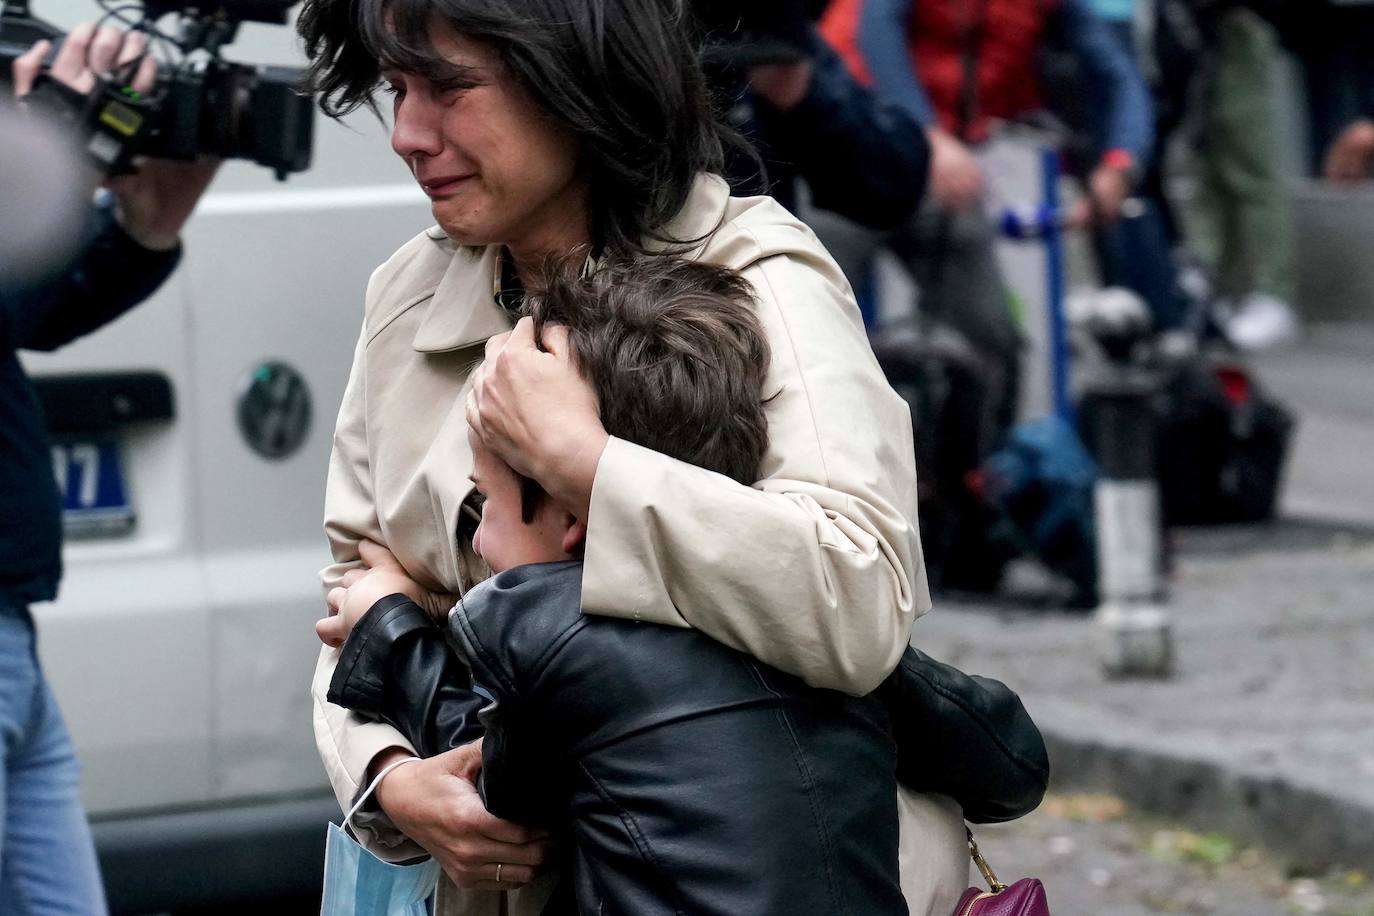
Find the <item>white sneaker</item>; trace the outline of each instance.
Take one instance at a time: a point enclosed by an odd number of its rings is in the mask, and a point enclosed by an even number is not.
[[[1243,298],[1235,311],[1226,324],[1226,334],[1234,345],[1245,351],[1260,351],[1291,343],[1297,339],[1299,330],[1298,320],[1292,308],[1286,302],[1271,295],[1262,293],[1252,293]]]

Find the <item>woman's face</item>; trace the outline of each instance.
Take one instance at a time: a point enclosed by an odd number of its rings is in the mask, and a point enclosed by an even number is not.
[[[494,51],[439,24],[430,31],[434,49],[465,75],[463,81],[449,87],[416,74],[386,68],[382,75],[394,97],[393,150],[406,161],[419,184],[431,199],[434,218],[453,240],[468,245],[505,244],[519,258],[561,253],[588,240],[586,186],[577,169],[577,144],[573,137],[544,114],[516,79],[508,75]]]

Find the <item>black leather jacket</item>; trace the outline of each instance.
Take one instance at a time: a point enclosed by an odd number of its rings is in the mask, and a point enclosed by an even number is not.
[[[569,562],[515,568],[477,587],[451,611],[446,631],[400,595],[377,602],[349,637],[330,688],[329,701],[394,724],[426,757],[485,735],[481,791],[492,814],[517,821],[572,825],[573,884],[560,912],[623,914],[905,914],[898,881],[896,783],[955,796],[972,820],[1001,820],[1027,813],[1037,805],[1048,781],[1044,745],[1016,696],[998,682],[967,677],[911,651],[876,695],[863,699],[815,689],[692,631],[584,615],[580,612],[581,563]]]

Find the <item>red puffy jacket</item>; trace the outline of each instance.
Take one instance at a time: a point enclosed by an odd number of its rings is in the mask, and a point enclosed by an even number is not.
[[[1053,0],[912,0],[912,14],[907,23],[908,42],[918,77],[943,128],[973,143],[987,138],[990,119],[1010,119],[1040,106],[1036,53],[1046,29],[1047,19],[1058,4]],[[859,28],[863,0],[832,0],[820,24],[823,35],[839,51],[857,80],[871,86],[873,81],[859,47]],[[976,68],[971,112],[962,112],[966,61],[972,57]]]

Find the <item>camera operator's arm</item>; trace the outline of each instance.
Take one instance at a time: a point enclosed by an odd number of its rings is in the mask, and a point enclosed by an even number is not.
[[[74,265],[61,275],[26,294],[6,309],[11,334],[10,348],[48,351],[59,347],[112,321],[151,295],[163,283],[179,262],[180,250],[152,251],[141,246],[117,226],[110,205],[97,206],[93,236]]]
[[[907,220],[917,208],[925,190],[931,148],[920,125],[898,107],[881,101],[852,78],[838,53],[818,37],[813,37],[808,61],[754,68],[749,75],[756,98],[755,115],[776,156],[794,163],[811,190],[815,205],[874,228],[888,228]]]
[[[41,350],[58,347],[109,322],[152,293],[167,278],[179,258],[179,233],[218,167],[218,160],[187,163],[148,159],[139,161],[136,174],[119,176],[106,183],[114,198],[113,210],[97,214],[97,234],[74,270],[25,303],[25,313],[18,322],[23,332],[16,344]],[[149,91],[156,76],[152,57],[142,57],[147,37],[113,28],[96,29],[90,22],[76,27],[65,39],[51,67],[50,76],[81,92],[90,92],[96,83],[95,75],[143,58],[131,85],[138,91]],[[50,46],[45,40],[13,62],[15,93],[21,100],[33,87]]]

